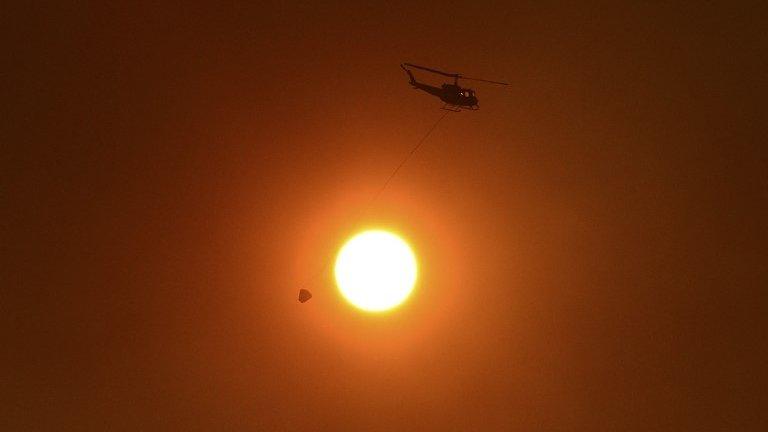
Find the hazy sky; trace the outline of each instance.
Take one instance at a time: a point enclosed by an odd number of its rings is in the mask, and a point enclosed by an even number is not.
[[[768,430],[767,332],[765,290],[768,285],[768,160],[766,148],[766,14],[754,6],[677,4],[513,5],[509,2],[340,4],[137,4],[59,4],[3,7],[4,54],[1,205],[3,366],[1,430],[262,430],[266,431],[627,430]],[[419,283],[409,302],[393,313],[373,317],[352,309],[337,293],[330,270],[334,254],[349,235],[370,226],[394,229],[411,241],[422,267]],[[361,211],[402,158],[442,113],[439,100],[411,89],[399,64],[405,61],[511,83],[507,88],[476,84],[481,110],[449,115],[364,216]],[[315,294],[306,305],[296,302],[300,286]],[[417,76],[438,85],[439,77]]]

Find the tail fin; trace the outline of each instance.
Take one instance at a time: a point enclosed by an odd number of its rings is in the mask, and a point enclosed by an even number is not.
[[[410,84],[413,85],[417,84],[416,83],[416,81],[412,73],[409,69],[406,68],[404,64],[400,64],[401,68],[408,74],[410,80]]]

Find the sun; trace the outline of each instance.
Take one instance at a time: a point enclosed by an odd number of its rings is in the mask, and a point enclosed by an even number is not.
[[[409,245],[399,236],[383,230],[369,230],[356,235],[346,242],[339,252],[335,264],[335,276],[338,287],[344,297],[357,308],[371,312],[379,312],[391,309],[404,302],[413,289],[417,278],[417,264],[415,256]]]

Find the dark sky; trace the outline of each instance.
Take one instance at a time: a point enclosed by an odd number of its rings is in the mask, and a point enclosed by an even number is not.
[[[768,430],[766,287],[768,283],[768,160],[766,146],[766,13],[750,5],[585,4],[553,5],[467,2],[290,5],[249,2],[241,5],[134,2],[121,6],[56,3],[4,7],[1,212],[3,350],[1,430],[340,430],[385,431],[505,430],[526,431]],[[375,317],[355,311],[339,297],[331,277],[332,258],[345,238],[367,226],[390,228],[409,238],[421,262],[420,283],[408,303],[393,313]],[[406,61],[512,83],[508,88],[476,84],[481,110],[448,115],[363,218],[359,214],[402,158],[442,113],[440,101],[411,89],[398,63]],[[299,287],[311,288],[315,298],[302,306],[295,298]]]

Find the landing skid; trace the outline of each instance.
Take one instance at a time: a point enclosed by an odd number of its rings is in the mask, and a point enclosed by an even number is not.
[[[476,105],[472,106],[464,106],[449,104],[444,104],[442,108],[441,109],[454,112],[459,112],[463,110],[478,110],[479,108],[480,107]]]

